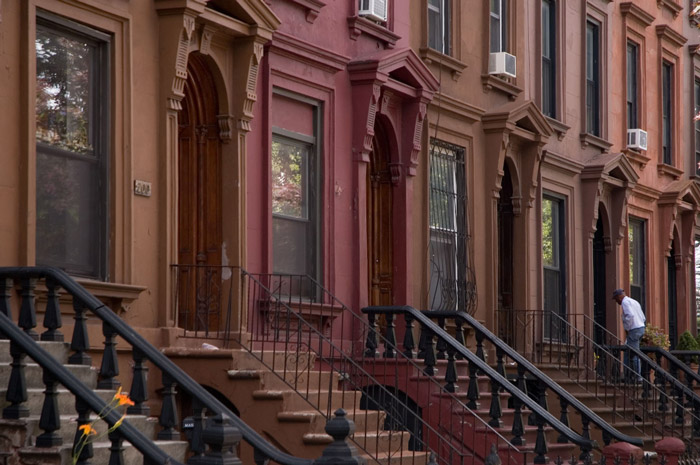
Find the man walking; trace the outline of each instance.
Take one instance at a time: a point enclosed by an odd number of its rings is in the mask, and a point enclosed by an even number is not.
[[[640,345],[640,341],[645,332],[645,328],[646,320],[640,304],[635,300],[626,296],[624,289],[616,289],[613,293],[613,298],[622,308],[622,320],[624,329],[626,332],[626,345],[634,348],[639,349]],[[624,359],[625,371],[625,379],[632,381],[641,381],[641,366],[639,358],[636,354],[632,356],[632,364],[630,364],[630,351],[625,351]],[[629,372],[630,369],[634,370],[634,374]]]

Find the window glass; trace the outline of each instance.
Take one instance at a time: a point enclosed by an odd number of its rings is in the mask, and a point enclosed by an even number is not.
[[[662,139],[663,163],[670,165],[672,164],[672,91],[673,65],[664,61],[662,67]]]
[[[638,45],[634,43],[635,42],[627,41],[627,87],[626,91],[627,99],[627,121],[628,129],[634,129],[639,128],[638,119]]]
[[[695,120],[694,124],[695,130],[695,152],[696,174],[700,176],[700,79],[696,78],[694,82],[694,110]]]
[[[429,47],[442,53],[446,54],[450,54],[450,23],[449,0],[428,0],[428,13]]]
[[[545,312],[543,320],[544,337],[564,341],[566,336],[564,320],[566,319],[566,279],[565,266],[564,199],[547,195],[542,198],[542,236],[543,286],[543,304]]]
[[[630,272],[630,296],[639,302],[645,312],[645,269],[646,265],[645,252],[645,221],[640,219],[630,218],[629,222],[628,231],[629,262]]]
[[[308,170],[309,146],[281,139],[273,139],[271,151],[272,181],[272,207],[273,213],[302,219],[308,218]]]
[[[507,24],[506,20],[507,0],[490,0],[490,51],[491,53],[507,51]]]
[[[106,194],[107,190],[106,167],[109,108],[107,74],[107,43],[84,33],[85,27],[79,26],[81,32],[71,30],[66,20],[59,25],[38,18],[35,42],[36,52],[36,135],[37,149],[36,172],[36,264],[57,266],[71,273],[100,278],[105,278],[106,248]],[[105,36],[95,31],[96,36]]]
[[[694,269],[695,287],[695,301],[696,313],[697,327],[700,331],[700,236],[695,236],[694,243],[694,263],[695,271]]]
[[[587,132],[600,137],[599,92],[599,82],[600,77],[599,58],[600,54],[599,45],[599,25],[589,19],[586,29],[586,116]]]
[[[430,286],[430,309],[467,311],[465,305],[467,280],[466,271],[467,267],[466,200],[466,190],[464,156],[464,148],[433,139],[431,143],[430,158],[430,200],[429,204],[431,281]]]
[[[553,118],[556,118],[555,101],[556,92],[555,83],[556,76],[555,71],[555,49],[556,45],[555,26],[555,6],[553,1],[549,0],[542,0],[542,110],[544,114]]]

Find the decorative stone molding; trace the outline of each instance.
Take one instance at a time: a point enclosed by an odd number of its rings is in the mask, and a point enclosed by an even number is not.
[[[233,116],[226,114],[217,115],[217,119],[219,127],[219,138],[222,142],[227,143],[231,141],[233,136]]]
[[[661,237],[664,242],[666,256],[671,251],[674,236],[674,230],[678,230],[681,235],[679,244],[693,244],[693,238],[695,230],[697,214],[700,210],[700,189],[693,179],[675,181],[670,184],[659,198],[658,203],[661,218],[660,225]]]
[[[600,137],[587,133],[581,133],[580,136],[581,145],[585,148],[589,146],[589,145],[597,148],[603,153],[608,153],[613,144],[610,142]]]
[[[683,170],[667,164],[663,163],[657,163],[657,173],[662,176],[668,176],[676,180],[680,179],[683,174]]]
[[[654,20],[654,16],[643,9],[633,2],[624,2],[620,4],[620,10],[624,19],[626,20],[633,19],[646,28],[652,24]]]
[[[660,39],[664,39],[678,48],[682,47],[686,43],[688,39],[684,36],[669,26],[665,24],[663,25],[656,25],[656,34]]]
[[[664,7],[668,9],[673,15],[675,19],[683,9],[682,5],[672,0],[657,0],[657,7],[660,8]]]
[[[287,57],[312,67],[317,68],[329,73],[336,73],[345,69],[347,65],[350,61],[349,57],[322,49],[313,44],[299,39],[293,36],[280,32],[274,32],[273,39],[269,46],[269,50],[275,54]]]
[[[488,74],[482,74],[481,78],[484,91],[489,92],[495,89],[504,93],[508,96],[510,100],[515,100],[520,93],[522,93],[523,89],[501,78]]]
[[[215,28],[208,25],[205,25],[202,29],[200,37],[200,43],[199,52],[205,55],[209,55],[211,51],[211,42],[215,32]]]
[[[558,140],[561,141],[563,140],[567,132],[571,127],[558,120],[544,115],[550,125],[554,130],[557,135]]]
[[[177,49],[175,68],[175,75],[171,87],[171,95],[168,99],[168,108],[174,110],[182,110],[181,101],[184,96],[184,88],[187,78],[187,66],[190,43],[195,25],[195,16],[187,14],[183,15],[183,26],[180,32]]]
[[[386,48],[391,49],[395,47],[400,36],[394,33],[381,24],[376,23],[363,17],[357,16],[352,16],[347,19],[351,40],[357,40],[362,33],[374,38],[382,42]]]
[[[312,24],[314,23],[321,9],[326,6],[326,2],[319,0],[287,0],[291,3],[296,4],[305,9],[306,15],[306,21]]]
[[[429,47],[421,47],[419,50],[419,55],[426,64],[431,64],[442,67],[450,72],[451,77],[454,81],[458,81],[463,71],[467,68],[467,64],[451,56],[439,52]]]

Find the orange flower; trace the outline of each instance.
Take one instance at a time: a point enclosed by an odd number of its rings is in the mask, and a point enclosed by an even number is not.
[[[84,436],[95,435],[97,434],[97,432],[92,426],[92,424],[84,424],[79,427],[79,430],[83,432],[82,433]]]
[[[118,390],[115,394],[113,399],[118,401],[118,402],[117,406],[128,405],[132,406],[135,405],[133,401],[125,394],[121,394],[121,392],[122,388],[120,386]]]

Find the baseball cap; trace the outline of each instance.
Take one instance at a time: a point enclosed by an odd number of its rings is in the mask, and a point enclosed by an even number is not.
[[[613,300],[614,298],[620,295],[624,295],[625,293],[626,292],[622,289],[617,289],[613,292],[612,296]]]

